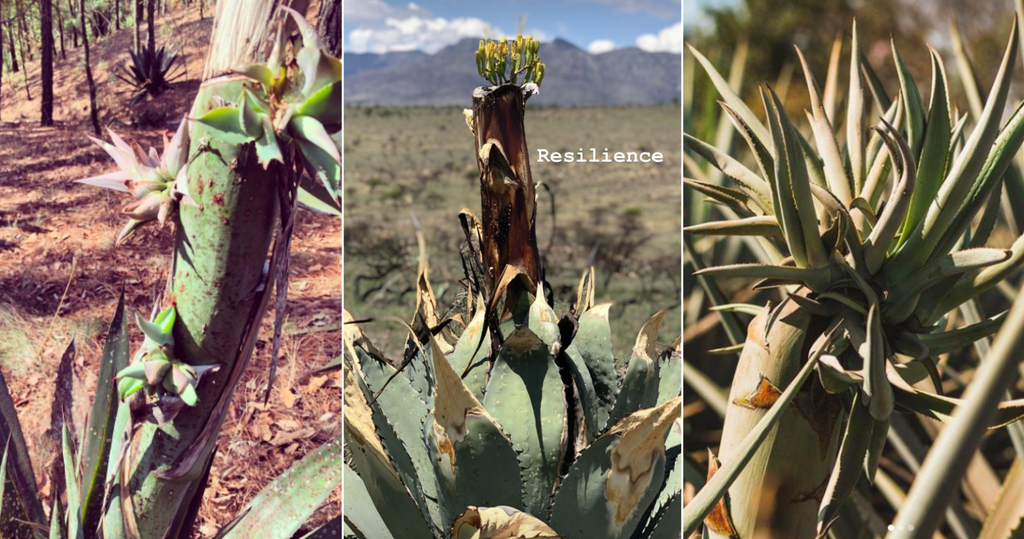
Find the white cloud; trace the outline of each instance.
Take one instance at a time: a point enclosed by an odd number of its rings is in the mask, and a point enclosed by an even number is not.
[[[681,53],[682,39],[682,23],[680,22],[660,31],[657,35],[653,34],[644,34],[638,37],[636,41],[637,48],[649,52],[660,52]]]
[[[382,0],[343,0],[343,5],[344,15],[346,22],[369,21],[379,20],[389,16],[393,16],[400,11]]]
[[[387,17],[380,23],[361,26],[349,33],[349,51],[359,53],[363,52],[384,53],[390,51],[422,50],[429,53],[435,52],[464,38],[500,37],[504,34],[481,19],[473,18],[457,18],[449,20],[441,17],[420,16],[415,15],[403,17]]]
[[[586,49],[592,54],[599,54],[611,51],[615,48],[615,44],[612,40],[606,39],[601,39],[591,42]]]

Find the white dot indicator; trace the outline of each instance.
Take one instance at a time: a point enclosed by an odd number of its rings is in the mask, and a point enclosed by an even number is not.
[[[887,526],[889,531],[893,531],[895,530],[895,526],[891,524]]]

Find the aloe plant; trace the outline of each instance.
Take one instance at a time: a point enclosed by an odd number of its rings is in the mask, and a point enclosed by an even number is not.
[[[173,86],[172,82],[186,74],[184,69],[177,71],[175,62],[178,58],[178,52],[164,47],[152,48],[145,46],[140,51],[130,50],[131,62],[121,66],[121,72],[114,71],[116,76],[134,89],[134,94],[129,104],[133,105],[146,96],[158,97]]]
[[[273,381],[286,300],[290,241],[300,204],[339,214],[340,153],[333,137],[341,127],[341,62],[325,51],[315,30],[299,13],[263,0],[256,2],[228,1],[220,3],[203,84],[192,107],[161,154],[110,133],[113,145],[96,140],[112,157],[119,170],[82,182],[133,194],[136,200],[123,209],[129,221],[116,243],[138,240],[136,231],[149,221],[173,224],[175,243],[170,280],[150,320],[137,319],[146,338],[129,363],[126,356],[99,376],[113,387],[99,392],[90,415],[92,422],[82,453],[80,507],[65,512],[70,523],[77,521],[85,537],[95,537],[101,527],[106,537],[187,537],[202,496],[217,437],[235,388],[248,365],[261,323],[276,289],[268,391]],[[306,493],[296,494],[279,526],[263,527],[278,508],[289,506],[274,496],[261,497],[225,537],[251,536],[252,529],[261,529],[261,536],[290,537],[317,504]],[[339,442],[312,455],[307,473],[319,492],[341,482]],[[294,41],[287,40],[293,24],[300,32]],[[282,492],[292,489],[292,482],[275,488]]]
[[[345,437],[350,459],[346,464],[344,525],[346,537],[402,538],[461,537],[678,538],[681,499],[680,338],[661,351],[656,342],[664,311],[655,315],[642,327],[624,374],[619,377],[612,352],[608,304],[594,305],[593,270],[583,274],[574,305],[559,317],[547,296],[535,233],[535,188],[530,171],[524,120],[526,100],[537,92],[544,73],[533,40],[518,38],[512,46],[482,43],[476,59],[482,75],[499,86],[476,88],[466,119],[475,140],[481,190],[482,219],[465,209],[460,215],[468,245],[465,310],[443,319],[430,285],[425,243],[421,235],[417,301],[403,358],[390,362],[363,334],[361,321],[345,312]],[[537,68],[518,85],[516,72]],[[457,335],[453,323],[465,326]]]
[[[1003,179],[1024,138],[1024,103],[1001,125],[1018,48],[1018,30],[1015,24],[993,86],[970,128],[952,103],[941,56],[931,51],[932,79],[927,104],[894,44],[892,54],[899,81],[898,93],[890,96],[861,52],[853,28],[845,115],[826,104],[813,74],[798,48],[810,97],[806,130],[800,130],[770,87],[759,91],[764,123],[699,52],[693,51],[723,98],[722,107],[749,148],[749,161],[686,134],[685,145],[730,179],[727,186],[686,178],[688,184],[736,217],[694,224],[683,231],[690,236],[735,236],[753,238],[765,263],[719,265],[696,270],[711,299],[722,306],[721,316],[741,339],[740,356],[725,408],[725,423],[718,455],[711,455],[707,483],[684,510],[684,534],[688,536],[703,525],[709,537],[775,537],[791,539],[823,536],[842,514],[862,477],[870,483],[880,479],[878,466],[895,410],[912,412],[972,429],[953,467],[926,464],[930,480],[946,473],[945,486],[957,481],[981,429],[1003,427],[1024,417],[1024,399],[998,402],[1009,381],[990,383],[1019,355],[1002,335],[992,358],[981,362],[987,377],[969,386],[964,400],[945,396],[936,357],[993,335],[1001,325],[1006,313],[959,328],[947,328],[947,314],[958,309],[972,309],[976,298],[1017,272],[1024,261],[1024,236],[1005,249],[986,246],[1000,215]],[[931,537],[947,504],[931,488],[914,486],[906,511],[899,511],[900,537]],[[766,306],[726,305],[715,280],[745,280],[758,289],[778,289],[781,301]],[[755,314],[744,336],[731,309]],[[1003,333],[1019,333],[1019,315],[1010,315],[1014,322]],[[771,504],[761,497],[774,492]]]

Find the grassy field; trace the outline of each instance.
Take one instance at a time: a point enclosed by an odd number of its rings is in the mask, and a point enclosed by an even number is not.
[[[592,259],[597,275],[596,302],[615,302],[612,312],[613,347],[620,362],[627,358],[638,330],[648,317],[662,309],[670,309],[658,340],[665,345],[680,333],[680,110],[677,105],[639,108],[527,109],[526,126],[534,181],[549,188],[538,187],[538,241],[560,315],[559,302],[573,302],[579,277]],[[463,275],[459,250],[464,238],[457,215],[465,207],[479,215],[480,197],[473,142],[460,108],[413,108],[357,107],[345,111],[345,305],[358,318],[392,315],[409,321],[415,306],[416,247],[414,222],[418,222],[426,238],[432,271],[430,279],[442,311],[452,306],[463,289],[458,281]],[[662,164],[616,163],[537,163],[537,148],[561,152],[593,148],[612,151],[662,151],[665,160]],[[405,330],[396,324],[380,323],[364,328],[392,359],[400,355]]]

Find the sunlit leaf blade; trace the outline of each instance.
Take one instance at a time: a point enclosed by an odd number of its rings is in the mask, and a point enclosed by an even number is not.
[[[846,207],[853,201],[853,194],[850,181],[848,177],[831,122],[821,98],[818,87],[810,68],[801,50],[796,48],[797,54],[802,66],[810,96],[812,127],[817,148],[824,164],[824,173],[830,190]]]
[[[684,228],[684,233],[703,235],[738,236],[754,236],[781,237],[782,235],[776,218],[772,216],[755,216],[746,218],[724,221],[717,221],[692,225]]]
[[[95,530],[104,512],[102,505],[107,467],[117,411],[120,401],[114,377],[129,362],[129,340],[128,325],[124,307],[123,289],[107,334],[97,378],[97,386],[88,424],[83,433],[81,448],[82,461],[80,498],[81,502],[81,520],[83,529]]]
[[[693,47],[688,45],[689,49],[708,75],[715,87],[729,106],[748,124],[756,138],[764,143],[771,140],[768,131],[751,109],[746,104],[743,99],[739,97],[714,67],[709,60]]]
[[[340,437],[322,445],[298,461],[264,488],[243,510],[244,515],[223,539],[238,539],[252,537],[271,539],[290,539],[318,508],[332,491],[342,484],[343,470],[343,451]]]
[[[837,459],[829,479],[819,511],[817,527],[819,536],[825,533],[839,514],[839,509],[853,491],[862,473],[862,463],[867,452],[874,422],[866,406],[855,402],[848,416]]]
[[[976,452],[985,432],[985,427],[995,415],[1000,398],[1016,377],[1016,368],[1024,357],[1024,294],[1019,294],[1012,307],[1004,327],[995,340],[985,361],[981,362],[962,403],[951,420],[940,432],[934,443],[935,450],[929,453],[916,477],[904,505],[898,509],[894,525],[905,529],[912,525],[924,537],[931,536],[941,522],[941,518],[963,477],[969,462]]]

